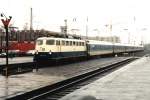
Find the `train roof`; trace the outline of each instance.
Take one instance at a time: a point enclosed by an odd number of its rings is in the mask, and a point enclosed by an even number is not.
[[[88,44],[99,44],[108,45],[112,45],[112,43],[110,42],[100,41],[92,40],[88,40]]]
[[[127,44],[119,43],[114,43],[102,41],[90,40],[88,40],[88,44],[96,44],[109,45],[121,46],[125,46],[136,47],[142,47],[144,46],[138,45]]]
[[[114,43],[103,41],[89,40],[87,40],[87,43],[90,44],[96,44],[109,45],[114,45],[118,46],[116,45],[120,46],[124,46],[137,47],[144,47],[140,45],[137,45],[128,44],[118,43]],[[74,39],[68,38],[63,38],[49,37],[41,37],[36,40],[44,40],[42,39],[46,40],[50,39],[59,40],[65,40],[74,41],[85,42],[85,40]]]
[[[118,43],[113,44],[116,45],[123,46],[136,47],[142,47],[144,46],[138,45],[128,44]]]
[[[85,42],[85,40],[74,39],[68,38],[62,38],[50,37],[41,37],[36,40],[44,40],[42,39],[47,40],[51,39],[58,40],[63,40],[76,41]]]

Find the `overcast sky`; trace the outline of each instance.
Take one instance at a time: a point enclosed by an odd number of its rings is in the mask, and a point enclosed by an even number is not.
[[[12,20],[11,23],[15,26],[20,28],[18,29],[21,29],[25,26],[26,22],[29,28],[30,22],[30,9],[32,6],[33,10],[33,28],[36,29],[45,29],[53,31],[60,31],[60,26],[64,25],[64,19],[68,20],[69,33],[71,29],[79,29],[78,34],[85,35],[85,28],[87,24],[89,30],[88,35],[103,35],[101,36],[110,35],[115,35],[120,36],[123,42],[127,42],[128,37],[130,36],[131,41],[136,41],[137,43],[141,41],[141,38],[145,42],[150,42],[150,35],[147,33],[150,33],[149,29],[150,25],[150,16],[149,12],[150,6],[149,0],[0,0],[1,1],[0,6],[0,12],[2,12],[7,16],[12,16]],[[110,32],[109,28],[105,26],[108,24],[112,24],[112,32]],[[72,21],[75,17],[76,21]],[[96,29],[99,31],[94,31],[94,29]],[[88,24],[87,21],[87,16],[88,18]],[[1,26],[3,24],[1,23],[0,23]]]

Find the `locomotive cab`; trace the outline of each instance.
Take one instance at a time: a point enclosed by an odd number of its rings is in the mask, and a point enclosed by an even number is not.
[[[59,46],[56,46],[56,42],[55,39],[48,39],[44,38],[46,39],[42,38],[42,39],[38,39],[36,42],[35,53],[34,57],[35,56],[34,58],[46,59],[50,58],[49,59],[55,58],[58,52],[60,52],[57,47]]]

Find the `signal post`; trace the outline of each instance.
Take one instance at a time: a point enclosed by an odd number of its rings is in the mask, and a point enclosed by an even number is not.
[[[6,33],[6,38],[5,36],[6,44],[6,64],[5,75],[8,79],[9,74],[8,73],[8,44],[9,46],[8,42],[9,44],[8,32],[8,28],[10,21],[12,17],[10,15],[8,19],[3,13],[1,15],[2,19],[1,20],[4,26]],[[5,19],[2,18],[5,17]]]

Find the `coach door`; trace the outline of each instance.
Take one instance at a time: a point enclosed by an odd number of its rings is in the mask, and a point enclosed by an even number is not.
[[[60,40],[56,40],[56,45],[57,53],[57,57],[60,57],[61,53],[61,49]]]

